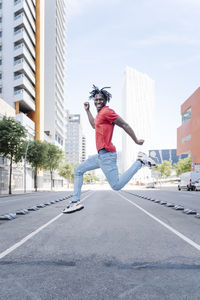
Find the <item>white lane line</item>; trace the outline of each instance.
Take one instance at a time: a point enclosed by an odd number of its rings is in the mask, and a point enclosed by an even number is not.
[[[10,253],[18,248],[22,245],[27,241],[33,237],[45,228],[54,222],[58,219],[64,214],[62,213],[61,213],[55,217],[45,224],[40,227],[34,231],[18,242],[16,243],[12,246],[4,251],[0,253],[0,259],[1,259],[6,256]],[[81,202],[85,201],[86,199],[87,198],[93,194],[95,192],[91,193],[82,199]]]
[[[138,205],[131,201],[127,198],[121,194],[118,193],[119,197],[120,196],[133,205],[139,209],[147,215],[159,223],[172,232],[180,238],[195,248],[200,251],[200,245],[196,243],[181,233],[165,223],[147,211]]]

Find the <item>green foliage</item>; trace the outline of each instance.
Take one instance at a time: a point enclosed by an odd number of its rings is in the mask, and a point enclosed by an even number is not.
[[[183,173],[191,171],[191,158],[189,155],[189,157],[182,159],[180,159],[175,165],[174,163],[174,167],[178,176],[182,174]]]
[[[26,136],[26,132],[25,127],[18,122],[11,118],[9,118],[3,117],[3,118],[0,122],[0,155],[9,159],[10,160],[10,164],[9,185],[9,194],[13,193],[12,192],[11,190],[12,170],[12,165],[13,161],[16,163],[20,161],[22,158],[24,154],[24,139]]]
[[[47,149],[46,143],[42,142],[38,140],[33,140],[35,141],[28,142],[27,159],[27,160],[35,170],[35,189],[37,192],[37,174],[38,168],[43,168],[45,164],[46,161]]]
[[[73,182],[74,174],[74,167],[78,164],[72,163],[66,162],[66,163],[61,166],[60,165],[59,171],[59,175],[67,179],[71,182]]]
[[[64,154],[62,150],[57,146],[53,144],[49,143],[45,143],[46,145],[46,158],[44,166],[45,169],[52,171],[58,169],[59,166],[64,157]]]
[[[53,171],[59,168],[59,166],[64,157],[64,154],[62,150],[57,146],[53,144],[49,143],[45,143],[46,145],[46,158],[44,163],[44,167],[46,170],[50,170],[51,178],[51,190],[53,187]]]
[[[24,153],[24,146],[23,141],[26,136],[26,131],[23,125],[11,118],[8,118],[4,117],[0,122],[0,153],[2,156],[14,161],[16,163],[20,161]]]
[[[39,168],[43,168],[46,162],[47,149],[46,144],[38,140],[33,140],[35,141],[30,141],[29,144],[27,154],[27,160],[31,165],[32,167],[37,169]]]
[[[166,178],[170,176],[172,169],[172,167],[171,162],[165,160],[162,164],[158,164],[157,168],[153,170],[155,170],[158,171],[160,179],[161,178]]]
[[[83,177],[84,182],[89,183],[95,181],[99,181],[99,178],[98,177],[93,175],[89,173],[85,173]]]

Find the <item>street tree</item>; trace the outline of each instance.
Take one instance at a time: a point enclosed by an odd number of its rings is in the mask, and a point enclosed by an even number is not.
[[[43,168],[46,162],[47,150],[47,148],[46,143],[42,142],[38,140],[36,140],[29,142],[29,144],[27,154],[27,160],[35,170],[35,191],[37,191],[38,187],[37,177],[39,168]]]
[[[93,175],[90,173],[85,173],[83,176],[83,178],[84,182],[89,183],[93,182],[94,181],[99,181],[99,178],[97,176]]]
[[[191,158],[189,155],[187,158],[181,159],[175,164],[174,163],[174,168],[178,176],[182,174],[183,173],[191,171]]]
[[[73,182],[74,176],[74,167],[78,164],[74,163],[71,163],[68,162],[64,163],[64,164],[60,166],[59,171],[59,175],[63,177],[69,181],[67,182]]]
[[[172,167],[171,162],[164,160],[162,164],[158,164],[156,169],[154,170],[158,171],[160,179],[161,178],[166,178],[170,176],[172,171]]]
[[[44,168],[45,169],[50,171],[51,183],[51,191],[53,188],[53,171],[59,168],[60,164],[64,157],[64,153],[59,147],[55,145],[50,143],[46,143],[46,148],[47,146],[46,153],[46,157],[45,161]]]
[[[26,132],[25,127],[18,122],[13,119],[14,118],[9,118],[3,117],[3,118],[0,122],[0,155],[4,157],[9,159],[10,163],[9,170],[10,168],[9,177],[9,194],[13,193],[12,192],[12,174],[13,162],[18,163],[22,159],[24,152],[24,144],[23,142],[26,136]]]

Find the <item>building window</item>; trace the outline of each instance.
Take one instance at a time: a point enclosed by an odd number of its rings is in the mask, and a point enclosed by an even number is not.
[[[0,59],[0,65],[2,65],[2,59]]]
[[[187,109],[182,115],[182,123],[184,123],[189,120],[191,119],[191,108]]]
[[[2,87],[0,87],[0,94],[2,94]]]
[[[20,0],[14,0],[14,5],[16,5],[22,1]]]
[[[183,138],[182,139],[182,144],[190,140],[191,140],[191,134],[187,136]]]
[[[0,73],[0,79],[2,79],[2,73]]]
[[[0,31],[0,37],[2,37],[2,31]]]

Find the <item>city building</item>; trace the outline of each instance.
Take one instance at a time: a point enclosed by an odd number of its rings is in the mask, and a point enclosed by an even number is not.
[[[0,71],[1,75],[0,84],[0,90],[2,98],[16,110],[16,119],[24,125],[33,137],[36,133],[38,139],[43,139],[43,107],[42,103],[43,95],[42,91],[43,81],[43,38],[42,40],[43,28],[44,12],[43,1],[27,0],[28,1],[16,0],[11,1],[2,1],[0,9],[1,17],[1,35],[0,39],[1,49],[1,56]]]
[[[66,52],[66,0],[45,0],[45,16],[44,39],[44,48],[45,52],[44,65],[44,104],[45,109],[44,118],[44,130],[47,135],[52,138],[54,143],[59,146],[64,150],[65,131],[65,98]]]
[[[81,161],[84,162],[85,161],[87,156],[86,151],[86,139],[85,135],[82,135],[82,154]]]
[[[0,194],[4,194],[8,192],[9,173],[10,163],[9,159],[8,159],[4,157],[0,156]],[[23,167],[21,163],[17,164],[13,163],[13,167],[12,178],[13,178],[12,183],[12,190],[16,191],[17,190],[23,189]],[[16,117],[15,109],[10,105],[2,99],[0,97],[0,121],[2,120],[4,116],[7,118],[11,117],[11,118],[15,119]],[[32,170],[31,172],[29,168],[27,171],[27,177],[32,176]]]
[[[10,1],[0,1],[0,21],[1,25],[0,34],[0,96],[16,110],[16,119],[22,123],[33,137],[42,141],[46,139],[60,146],[64,149],[64,124],[65,78],[66,32],[66,0],[62,0],[58,1],[54,0],[10,0]]]
[[[0,120],[2,120],[4,116],[8,118],[11,117],[11,118],[15,118],[16,114],[15,113],[15,109],[2,99],[0,97]]]
[[[181,126],[177,130],[177,155],[186,154],[190,154],[191,158],[191,169],[193,170],[200,171],[200,86],[181,106],[181,116],[182,122]]]
[[[65,76],[66,64],[65,60],[66,50],[66,0],[16,0],[4,1],[0,0],[0,97],[16,111],[16,120],[21,122],[28,132],[28,139],[37,139],[54,143],[64,149],[65,130],[64,126]],[[42,172],[38,171],[38,184],[42,189],[43,176]]]
[[[81,119],[80,114],[70,114],[67,110],[67,115],[66,136],[65,145],[66,159],[68,162],[75,163],[80,163],[86,159],[86,139],[82,132]]]
[[[126,121],[133,129],[138,139],[143,139],[146,141],[142,147],[134,143],[134,142],[124,131],[122,137],[122,162],[123,172],[129,168],[136,159],[139,151],[148,153],[149,149],[153,149],[154,131],[154,81],[147,75],[137,71],[131,67],[127,67],[125,71],[124,78],[124,84],[122,102],[123,117]],[[146,178],[150,176],[150,171],[146,168],[142,168],[133,178],[133,182],[144,182]]]
[[[161,164],[165,161],[170,161],[172,165],[173,165],[179,161],[179,159],[183,159],[189,156],[187,155],[189,154],[182,154],[178,156],[177,154],[177,150],[175,149],[165,149],[157,150],[153,149],[155,150],[149,150],[149,156],[153,158],[156,162],[157,164]]]

